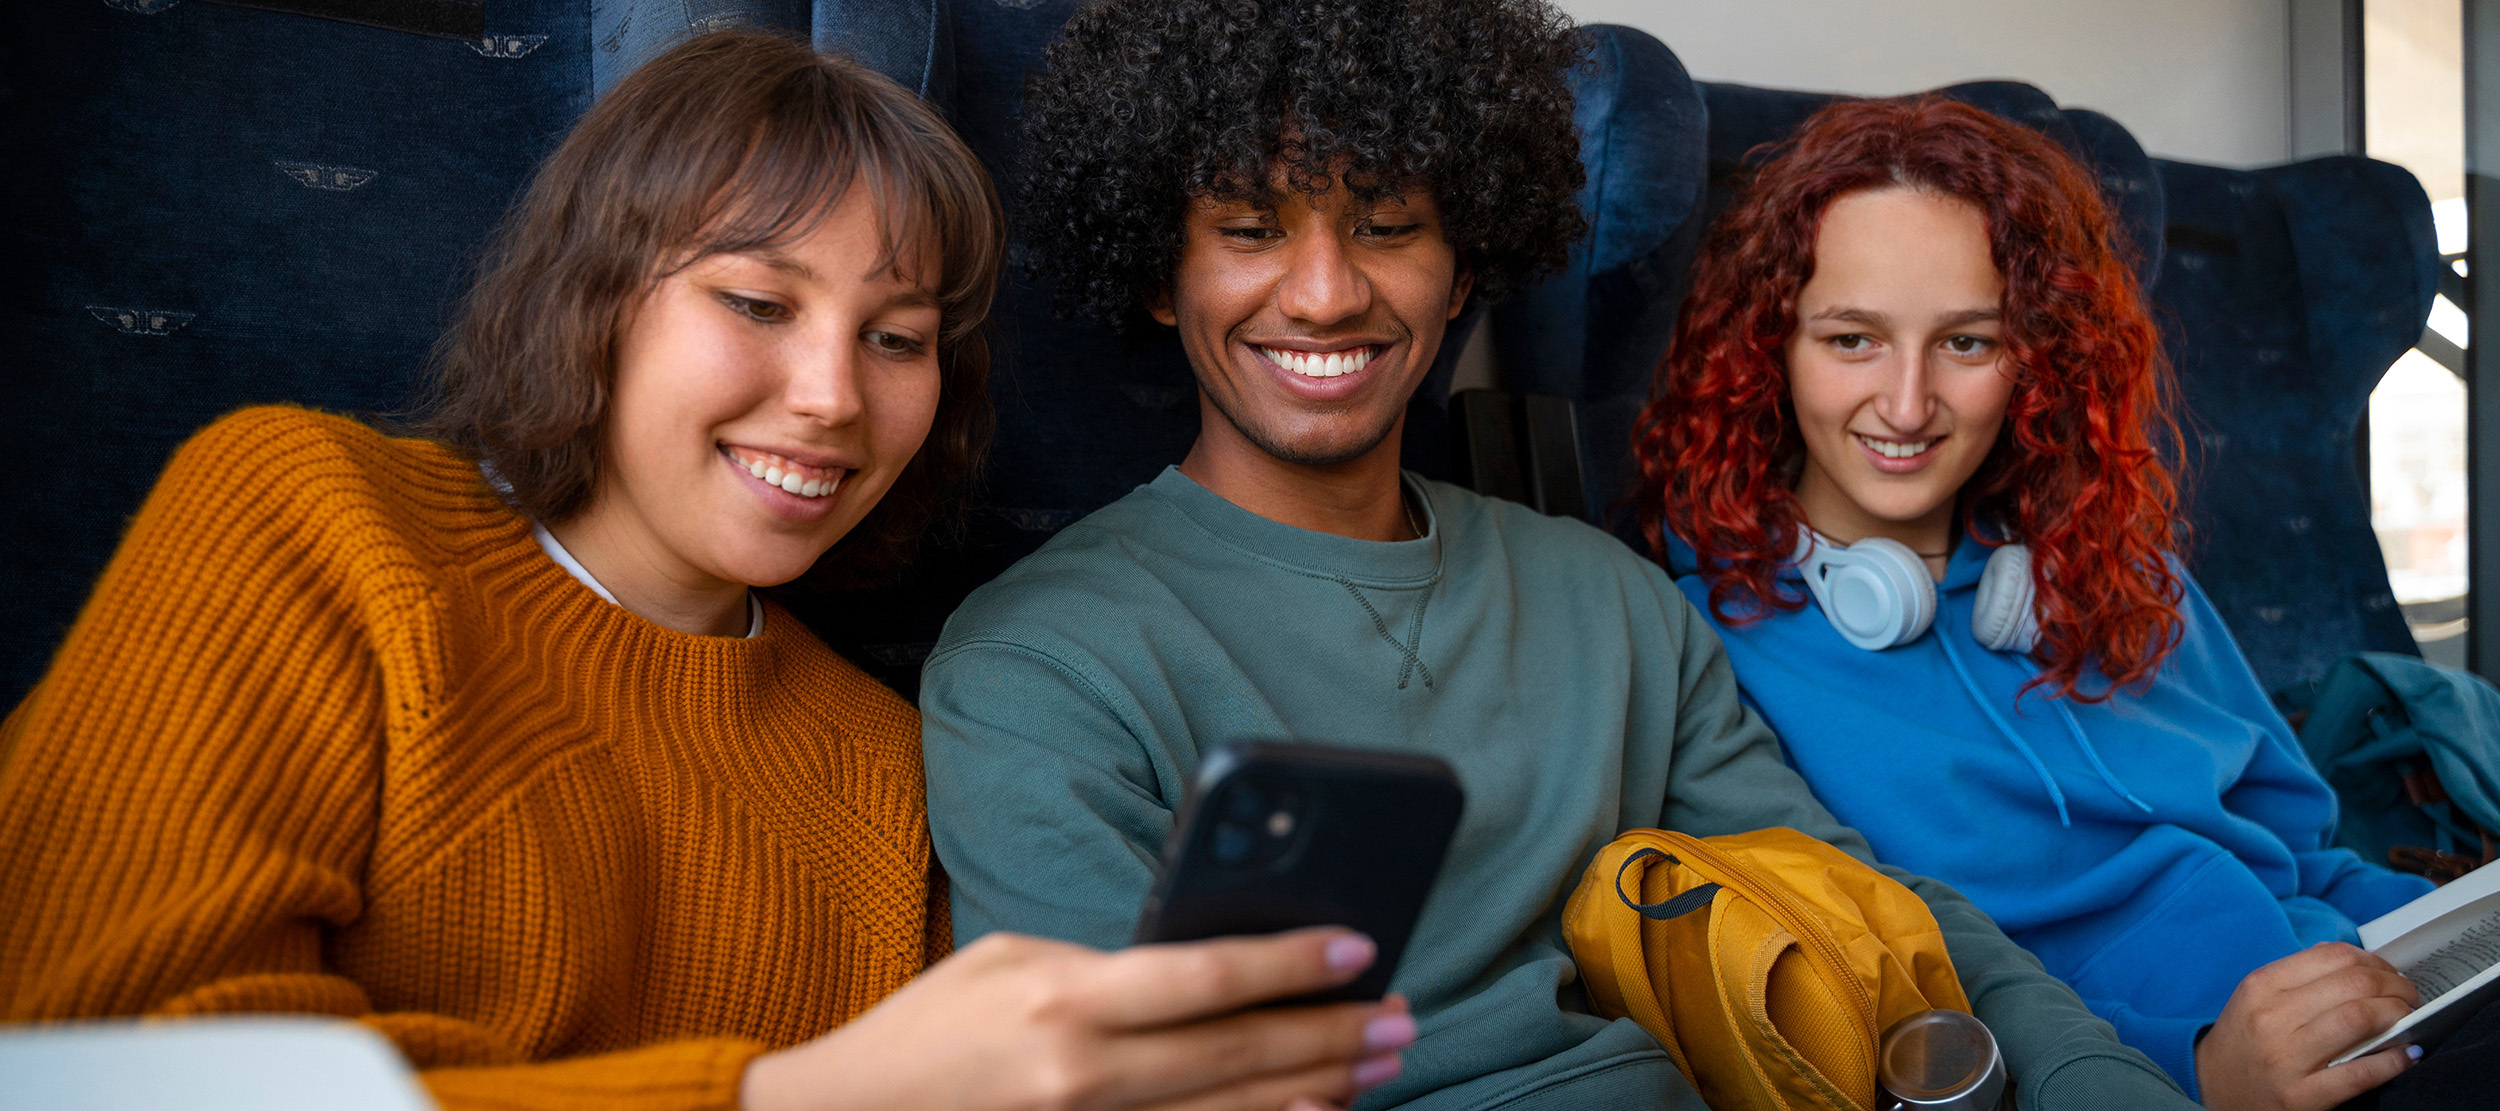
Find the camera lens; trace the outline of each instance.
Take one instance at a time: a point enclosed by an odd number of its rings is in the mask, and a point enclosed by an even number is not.
[[[1244,860],[1250,855],[1253,845],[1253,837],[1248,829],[1240,825],[1228,822],[1217,825],[1213,834],[1209,853],[1215,861],[1222,864],[1236,864]]]

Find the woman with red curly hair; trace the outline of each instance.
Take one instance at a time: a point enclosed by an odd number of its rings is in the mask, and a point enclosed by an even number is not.
[[[1927,99],[1840,103],[1816,115],[1765,165],[1716,227],[1637,438],[1643,525],[1663,556],[1672,532],[1700,569],[1679,584],[1720,630],[1739,679],[1824,802],[1889,861],[1955,885],[2208,1107],[2327,1108],[2389,1079],[2409,1063],[2401,1048],[2329,1069],[2325,1063],[2416,1005],[2414,990],[2385,963],[2350,944],[2363,922],[2424,892],[2426,885],[2327,847],[2336,805],[2172,548],[2181,529],[2167,456],[2178,441],[2155,332],[2091,177],[2049,139],[1963,104]]]

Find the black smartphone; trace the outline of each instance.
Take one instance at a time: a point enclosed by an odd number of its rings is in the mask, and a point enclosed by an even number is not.
[[[1315,925],[1342,925],[1364,932],[1379,947],[1376,961],[1361,977],[1335,990],[1289,1001],[1296,1004],[1382,998],[1446,852],[1463,808],[1463,790],[1447,763],[1427,756],[1278,742],[1245,742],[1220,746],[1203,761],[1176,821],[1136,934],[1140,943],[1268,933]]]

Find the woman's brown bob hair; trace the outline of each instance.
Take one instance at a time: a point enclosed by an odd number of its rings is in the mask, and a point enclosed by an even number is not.
[[[709,255],[785,244],[805,235],[855,186],[870,189],[891,264],[931,289],[940,305],[940,404],[925,445],[877,506],[808,575],[824,586],[865,585],[897,571],[931,525],[954,523],[988,442],[992,420],[986,389],[989,354],[982,328],[1003,262],[1004,227],[994,187],[974,156],[931,108],[888,79],[856,63],[766,34],[731,31],[698,36],[637,69],[594,106],[544,165],[500,229],[484,270],[433,357],[431,400],[417,431],[477,456],[507,483],[515,507],[541,521],[560,521],[585,508],[597,481],[619,322],[631,304],[669,273]]]

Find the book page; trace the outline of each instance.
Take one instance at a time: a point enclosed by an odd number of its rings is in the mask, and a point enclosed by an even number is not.
[[[2500,911],[2495,911],[2466,927],[2452,939],[2402,971],[2416,986],[2426,1005],[2500,961]]]
[[[2468,908],[2485,900],[2500,896],[2500,861],[2487,865],[2359,927],[2362,947],[2385,956],[2400,966],[2407,963],[2406,956],[2383,951],[2410,939],[2407,935],[2437,920],[2462,910],[2473,918],[2481,917]]]

